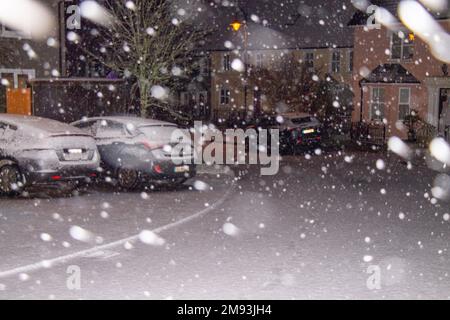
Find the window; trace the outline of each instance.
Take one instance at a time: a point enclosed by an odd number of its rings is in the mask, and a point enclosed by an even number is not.
[[[406,116],[410,115],[410,110],[411,92],[410,88],[400,88],[399,93],[399,120],[404,120]]]
[[[224,71],[228,71],[231,70],[231,59],[229,54],[224,54],[223,57],[223,69]]]
[[[21,88],[26,88],[27,86],[27,81],[34,78],[35,76],[35,72],[34,70],[24,69],[0,69],[0,78],[3,79],[7,80],[8,84],[8,87],[16,89]]]
[[[370,116],[372,120],[381,120],[384,118],[385,114],[385,89],[383,88],[372,88],[371,99],[371,101]]]
[[[209,73],[209,59],[205,57],[200,59],[200,74],[204,76],[207,76]]]
[[[350,52],[349,50],[349,55],[348,68],[348,72],[350,72],[350,74],[353,70],[354,58],[354,53],[352,49]]]
[[[341,56],[339,51],[333,51],[332,55],[331,70],[334,73],[339,73],[340,71],[341,65]]]
[[[411,60],[413,57],[413,43],[407,39],[406,39],[404,35],[401,38],[398,33],[394,33],[392,34],[391,43],[391,59],[400,60]],[[399,33],[402,34],[404,33]]]
[[[228,105],[230,102],[230,90],[226,88],[222,88],[220,91],[220,104],[223,105]]]
[[[314,53],[312,52],[307,52],[305,55],[305,65],[308,72],[314,72]]]
[[[260,53],[259,52],[256,56],[256,67],[257,69],[261,69],[263,68],[264,60],[264,55]]]

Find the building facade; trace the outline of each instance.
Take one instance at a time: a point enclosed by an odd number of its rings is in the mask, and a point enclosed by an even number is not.
[[[264,87],[260,88],[245,78],[245,73],[238,69],[233,68],[232,64],[244,60],[244,51],[216,51],[211,53],[211,102],[213,121],[225,121],[230,118],[244,118],[249,114],[269,114],[276,111],[276,105],[272,105],[265,97]],[[291,56],[300,63],[305,64],[311,73],[315,74],[320,78],[332,77],[337,82],[344,86],[352,83],[353,59],[353,47],[323,48],[297,48],[254,50],[248,50],[246,60],[247,68],[252,70],[265,69],[269,71],[283,68],[284,56]],[[342,104],[352,104],[351,100]]]
[[[34,39],[32,30],[29,32],[22,32],[9,28],[5,25],[0,24],[0,46],[5,51],[0,62],[0,78],[2,79],[0,87],[0,113],[6,112],[6,98],[8,89],[18,89],[28,87],[27,81],[34,78],[58,76],[63,73],[65,58],[59,44],[64,41],[64,31],[57,27],[49,36],[47,41],[43,40],[38,41]],[[62,1],[54,0],[47,0],[45,3],[53,15],[55,20],[55,24],[59,26],[60,18],[63,14],[63,10]]]
[[[449,106],[450,86],[450,78],[448,72],[448,65],[435,58],[427,44],[400,24],[391,27],[367,28],[365,19],[361,19],[354,25],[354,71],[353,82],[355,107],[352,118],[354,122],[381,123],[387,126],[387,136],[407,137],[407,129],[404,120],[413,110],[417,112],[420,118],[435,127],[437,131],[444,134],[445,129],[450,123],[443,123],[442,118]],[[442,28],[450,32],[450,20],[441,16],[438,21]],[[394,12],[399,1],[388,1],[379,4]]]

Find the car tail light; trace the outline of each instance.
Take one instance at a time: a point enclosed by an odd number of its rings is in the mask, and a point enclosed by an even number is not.
[[[55,181],[61,180],[63,178],[61,176],[57,175],[53,176],[50,178]]]
[[[163,147],[163,145],[161,145],[155,144],[147,141],[143,141],[139,143],[141,145],[145,147],[146,149],[151,150],[159,149]]]
[[[164,172],[160,165],[155,165],[153,168],[156,173],[161,174]]]

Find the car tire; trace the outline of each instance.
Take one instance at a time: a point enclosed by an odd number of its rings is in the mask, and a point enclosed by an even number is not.
[[[7,160],[5,161],[0,161],[0,194],[8,196],[13,196],[21,193],[24,186],[24,182],[23,177],[18,166],[12,161]]]
[[[125,190],[134,190],[138,188],[139,187],[140,175],[138,171],[130,169],[120,168],[117,171],[116,175],[117,181],[119,187]]]

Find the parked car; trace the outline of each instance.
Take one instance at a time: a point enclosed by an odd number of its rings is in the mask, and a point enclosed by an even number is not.
[[[93,137],[74,127],[57,121],[37,117],[16,115],[8,115],[2,114],[0,118],[0,193],[10,195],[19,193],[27,187],[34,185],[73,185],[89,179],[96,175],[100,164],[100,157]]]
[[[317,147],[322,142],[322,126],[319,120],[315,117],[309,114],[303,113],[286,113],[284,114],[269,116],[265,116],[258,119],[249,124],[248,128],[254,128],[259,130],[264,129],[276,129],[280,130],[280,151],[285,152],[291,152],[301,148],[310,148]]]
[[[161,184],[173,186],[180,185],[196,175],[196,169],[193,159],[193,149],[190,137],[182,133],[176,125],[171,123],[141,118],[123,116],[125,117],[106,117],[88,118],[71,124],[94,136],[101,156],[104,177],[116,181],[118,186],[124,189],[132,190],[142,185]],[[182,151],[174,157],[173,150],[174,146],[179,146]]]

